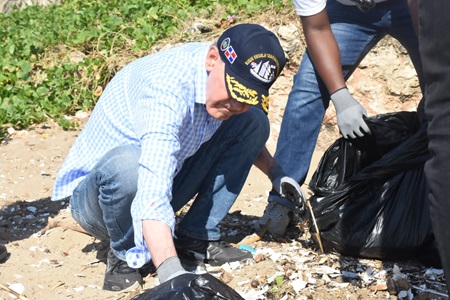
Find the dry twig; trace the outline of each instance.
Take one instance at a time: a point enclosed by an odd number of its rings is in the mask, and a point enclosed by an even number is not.
[[[0,288],[13,295],[18,299],[21,300],[28,300],[27,298],[21,295],[15,291],[8,287],[0,283]]]

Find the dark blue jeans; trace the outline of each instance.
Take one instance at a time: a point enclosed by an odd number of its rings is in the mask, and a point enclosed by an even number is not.
[[[206,240],[219,240],[220,236],[219,224],[234,203],[243,186],[254,161],[264,146],[269,135],[270,128],[267,116],[260,109],[252,107],[247,112],[235,116],[224,122],[209,141],[202,145],[196,153],[185,161],[181,170],[174,179],[172,191],[173,199],[171,204],[175,213],[196,195],[195,200],[187,213],[178,225],[178,233],[194,238]],[[77,186],[71,198],[72,215],[77,222],[92,235],[100,239],[109,239],[112,251],[120,258],[125,260],[126,251],[134,246],[134,232],[130,210],[137,188],[140,148],[133,146],[123,146],[111,150],[100,160],[84,180]]]

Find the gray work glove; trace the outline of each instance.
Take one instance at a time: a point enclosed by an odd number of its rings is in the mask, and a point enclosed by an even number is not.
[[[160,283],[170,280],[180,275],[188,273],[182,266],[180,260],[177,256],[172,256],[174,257],[170,257],[161,263],[157,269],[156,272],[158,276]]]
[[[335,92],[331,95],[331,99],[335,108],[337,117],[338,126],[341,133],[344,138],[351,138],[362,137],[366,133],[371,134],[370,130],[363,118],[367,113],[363,106],[350,94],[347,88],[342,88]]]
[[[300,211],[304,211],[306,199],[300,186],[293,178],[287,176],[281,168],[280,166],[276,165],[271,167],[268,175],[273,187],[280,196],[287,199],[291,201],[298,207]]]

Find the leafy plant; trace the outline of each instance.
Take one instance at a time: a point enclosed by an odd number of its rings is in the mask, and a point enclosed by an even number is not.
[[[63,128],[68,129],[77,125],[65,120],[63,115],[72,115],[78,110],[91,110],[100,96],[101,90],[124,64],[143,55],[159,40],[177,36],[181,41],[184,36],[181,32],[194,20],[198,18],[212,19],[219,27],[230,16],[239,16],[243,18],[269,10],[291,10],[288,0],[263,1],[259,0],[232,0],[222,4],[218,1],[166,0],[131,0],[125,1],[113,0],[101,1],[79,0],[68,0],[59,5],[41,6],[29,6],[23,9],[0,15],[0,34],[4,45],[0,49],[0,137],[4,137],[7,127],[22,129],[50,118],[56,119]]]

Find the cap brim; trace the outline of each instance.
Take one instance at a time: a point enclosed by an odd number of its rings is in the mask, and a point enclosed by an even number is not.
[[[248,104],[259,107],[261,109],[267,114],[269,109],[269,94],[268,90],[262,87],[254,82],[247,80],[231,69],[227,63],[225,66],[225,84],[228,92],[231,97],[239,102]]]

